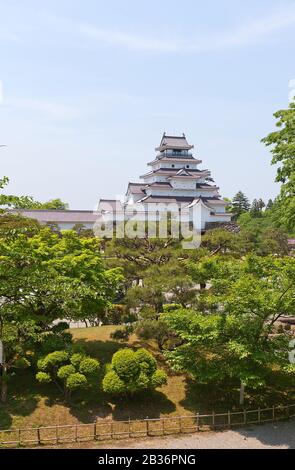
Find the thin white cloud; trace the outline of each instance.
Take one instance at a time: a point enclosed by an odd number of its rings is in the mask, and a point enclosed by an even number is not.
[[[15,108],[21,110],[37,113],[51,120],[56,121],[65,121],[74,119],[78,117],[79,115],[78,111],[72,107],[62,103],[58,103],[43,99],[27,98],[19,98],[15,99],[9,99],[5,100],[5,104],[10,108]]]
[[[101,29],[85,23],[78,23],[76,26],[76,32],[85,37],[91,38],[100,42],[114,46],[118,46],[130,49],[139,50],[146,50],[164,52],[171,52],[179,50],[186,44],[181,42],[157,39],[115,31]]]
[[[173,39],[166,39],[134,34],[118,31],[103,29],[90,24],[76,22],[69,20],[67,22],[68,29],[81,36],[95,41],[99,44],[103,44],[132,50],[162,52],[201,52],[245,46],[258,43],[272,34],[295,25],[295,4],[281,9],[273,11],[264,17],[239,26],[231,31],[227,31],[206,37]]]

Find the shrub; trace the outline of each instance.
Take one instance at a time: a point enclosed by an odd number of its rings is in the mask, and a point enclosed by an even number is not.
[[[94,359],[89,357],[90,358],[85,358],[80,362],[79,371],[80,373],[85,375],[86,376],[92,376],[98,373],[100,366],[100,364],[98,360]]]
[[[157,369],[152,376],[151,379],[152,388],[156,388],[166,384],[167,382],[167,376],[165,372],[163,370]]]
[[[57,373],[58,378],[62,380],[66,380],[69,376],[75,373],[76,371],[74,366],[70,364],[71,365],[67,365],[60,367]]]
[[[52,380],[49,373],[41,372],[41,371],[37,373],[36,376],[37,381],[44,384],[46,383],[50,383]]]
[[[45,358],[41,359],[42,365],[42,369],[40,370],[47,370],[52,367],[56,367],[60,366],[68,361],[69,357],[69,356],[68,352],[64,351],[54,351],[46,356]],[[38,363],[39,365],[39,360]]]
[[[130,349],[123,349],[118,351],[113,355],[112,360],[112,366],[115,371],[120,378],[125,382],[129,382],[137,378],[140,372],[139,362],[136,357],[134,352]]]
[[[81,353],[75,353],[71,356],[70,360],[71,364],[75,367],[77,368],[81,365],[80,364],[85,357],[85,355]]]
[[[66,387],[71,391],[78,390],[76,389],[86,388],[87,384],[87,380],[85,376],[83,374],[77,373],[73,373],[75,374],[71,374],[66,380]]]
[[[130,336],[133,332],[134,328],[130,325],[120,329],[116,329],[115,331],[111,333],[110,337],[115,340],[128,341],[128,340]]]
[[[155,358],[145,349],[141,348],[135,352],[135,355],[140,364],[141,371],[142,371],[148,375],[151,375],[156,371],[157,367],[157,363]]]
[[[66,399],[70,396],[72,391],[83,388],[91,384],[91,381],[88,382],[88,378],[94,378],[99,371],[100,365],[96,359],[88,357],[83,354],[77,353],[71,355],[66,351],[55,351],[40,359],[37,364],[39,371],[36,375],[36,378],[39,382],[44,383],[54,382],[59,390],[63,390]]]
[[[111,369],[108,369],[103,380],[103,391],[116,395],[125,394],[132,394],[144,390],[153,389],[166,383],[167,378],[165,372],[157,369],[156,359],[145,349],[140,349],[135,352],[130,349],[123,349],[116,352],[113,356],[111,365]]]
[[[111,394],[120,394],[124,393],[125,389],[125,385],[123,381],[118,376],[115,371],[110,371],[108,372],[107,372],[103,379],[102,385],[105,392]]]

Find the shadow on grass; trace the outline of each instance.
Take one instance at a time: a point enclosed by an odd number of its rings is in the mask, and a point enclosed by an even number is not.
[[[31,388],[32,380],[32,374],[22,371],[10,377],[8,384],[8,395],[7,402],[3,404],[0,404],[0,429],[8,429],[12,426],[14,416],[25,417],[31,415],[38,405],[39,397],[35,390]]]
[[[120,349],[127,348],[131,346],[123,342],[109,341],[93,340],[77,339],[74,344],[79,347],[82,347],[85,352],[93,357],[97,358],[101,364],[105,364],[111,362],[112,357],[114,353]]]
[[[142,393],[128,399],[124,398],[120,399],[113,399],[112,401],[114,405],[113,414],[113,419],[116,420],[137,419],[154,418],[159,418],[163,414],[168,414],[174,412],[176,409],[175,405],[172,401],[168,399],[166,395],[159,391],[151,391]]]
[[[275,372],[265,386],[255,389],[245,388],[245,404],[241,407],[239,404],[239,383],[235,381],[231,381],[221,384],[200,384],[187,378],[186,382],[185,397],[179,404],[194,414],[198,412],[203,413],[221,412],[225,412],[229,410],[235,411],[242,410],[245,408],[250,409],[265,408],[275,406],[290,404],[295,402],[295,391],[294,387],[286,375]]]

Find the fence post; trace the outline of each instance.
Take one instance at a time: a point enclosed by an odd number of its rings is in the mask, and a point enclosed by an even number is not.
[[[19,429],[18,432],[18,440],[20,446],[21,444],[21,429]]]
[[[98,439],[97,438],[97,424],[95,420],[94,427],[94,440]]]
[[[150,421],[146,420],[146,435],[148,438],[149,434],[149,422]]]
[[[75,442],[78,442],[78,425],[76,425],[75,428]]]
[[[129,416],[128,427],[128,433],[129,439],[131,437],[130,422],[130,418]]]
[[[229,410],[228,412],[228,426],[230,429],[231,425],[231,414]]]
[[[56,425],[56,444],[60,443],[59,442],[58,425],[57,427]]]
[[[288,404],[287,406],[287,419],[289,419],[290,415],[290,409]]]
[[[196,429],[198,433],[199,431],[199,411],[197,414]]]
[[[275,407],[273,404],[272,411],[272,419],[274,423],[275,420]]]
[[[38,444],[40,445],[41,444],[40,433],[40,429],[38,426],[37,431],[37,436]]]
[[[244,424],[247,424],[247,411],[248,410],[244,409]]]
[[[215,413],[213,410],[212,415],[212,424],[214,430],[215,428]]]
[[[113,440],[114,436],[113,427],[113,423],[111,423],[111,437]]]
[[[162,428],[163,436],[165,436],[165,421],[166,420],[162,419]]]
[[[261,415],[260,406],[258,409],[258,421],[260,424],[261,420]]]
[[[179,417],[179,432],[182,433],[182,419],[183,418]]]

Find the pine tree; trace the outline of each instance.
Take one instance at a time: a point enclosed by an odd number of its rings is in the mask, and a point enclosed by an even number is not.
[[[256,199],[254,199],[251,206],[250,211],[251,215],[254,217],[258,216],[260,212],[260,210],[259,201]]]
[[[262,211],[265,206],[265,205],[264,201],[260,198],[258,201],[258,206],[260,211]]]
[[[232,209],[234,213],[238,216],[242,213],[244,212],[248,212],[250,208],[250,204],[248,199],[245,194],[241,191],[240,191],[233,197],[232,202]]]
[[[269,210],[273,207],[274,203],[272,199],[269,199],[266,206],[266,210]]]

